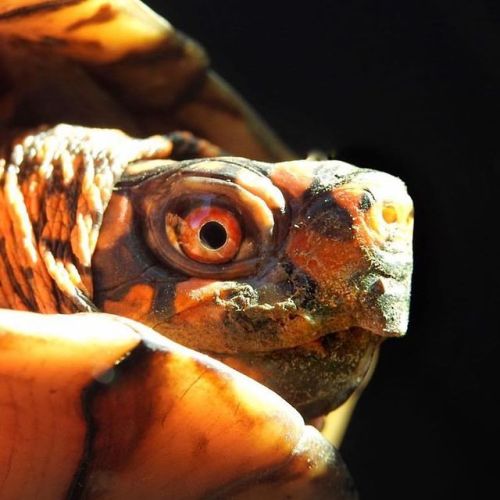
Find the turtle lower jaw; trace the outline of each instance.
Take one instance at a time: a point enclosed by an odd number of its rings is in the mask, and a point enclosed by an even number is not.
[[[378,347],[383,339],[372,332],[358,327],[353,327],[344,330],[327,334],[318,339],[296,347],[256,353],[223,354],[209,353],[209,354],[241,372],[255,379],[275,391],[299,411],[306,420],[326,414],[341,405],[362,383]]]

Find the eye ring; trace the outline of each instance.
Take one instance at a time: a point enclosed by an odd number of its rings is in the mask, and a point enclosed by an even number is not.
[[[157,176],[146,180],[133,188],[132,198],[143,218],[144,235],[149,247],[164,264],[170,266],[173,272],[208,279],[233,279],[254,274],[268,261],[268,257],[275,251],[277,243],[282,241],[288,229],[288,212],[280,200],[281,192],[276,188],[276,194],[265,182],[252,184],[251,189],[247,187],[243,169],[238,166],[219,161],[190,164],[168,176]],[[178,237],[187,216],[198,207],[212,208],[217,207],[229,212],[238,220],[241,233],[241,243],[235,246],[239,247],[233,258],[226,257],[223,262],[210,260],[203,262],[189,256],[186,246],[182,247]],[[197,244],[204,235],[201,231],[204,224],[199,224],[193,236]],[[214,250],[221,250],[216,245],[207,245]],[[230,254],[228,247],[224,245],[223,250]],[[232,230],[228,230],[229,235],[235,234]]]

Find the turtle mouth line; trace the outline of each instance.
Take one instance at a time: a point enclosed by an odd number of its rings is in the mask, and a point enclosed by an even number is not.
[[[331,349],[332,340],[334,340],[340,336],[345,335],[353,335],[357,333],[375,337],[379,337],[379,334],[370,330],[356,326],[349,327],[334,331],[331,331],[317,338],[304,343],[299,344],[295,346],[285,347],[274,351],[276,352],[287,351],[297,349],[306,349],[310,348],[315,350],[322,349],[327,350]]]
[[[263,356],[273,354],[278,355],[281,353],[291,353],[298,350],[309,350],[319,355],[323,352],[323,354],[327,354],[334,346],[335,340],[341,338],[345,338],[350,336],[361,335],[371,338],[375,341],[379,342],[386,336],[377,332],[358,326],[351,326],[337,330],[333,330],[302,343],[280,347],[270,348],[263,350],[252,350],[242,351],[238,354],[245,354],[251,356]],[[225,352],[219,352],[218,355],[238,355],[237,353]]]
[[[215,358],[228,357],[262,358],[277,357],[303,357],[306,353],[310,353],[310,357],[323,358],[329,357],[332,351],[338,348],[339,343],[343,343],[352,338],[359,337],[370,339],[370,343],[377,344],[382,342],[383,336],[368,329],[356,326],[352,326],[342,329],[328,332],[319,337],[300,344],[259,351],[255,350],[249,350],[237,352],[224,352],[207,349],[198,349],[203,353]]]

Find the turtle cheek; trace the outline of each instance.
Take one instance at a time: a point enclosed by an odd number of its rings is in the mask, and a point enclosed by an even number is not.
[[[151,285],[143,283],[138,283],[131,286],[119,296],[115,296],[111,295],[110,297],[100,301],[102,310],[105,312],[147,323],[147,318],[150,314],[152,309],[155,290]]]
[[[229,352],[242,346],[235,346],[231,334],[231,327],[226,320],[227,308],[234,304],[230,301],[232,297],[253,293],[250,286],[236,281],[221,281],[209,279],[189,278],[175,282],[168,292],[168,298],[165,294],[157,293],[154,302],[153,311],[148,320],[149,324],[163,335],[190,348],[207,352]],[[167,302],[171,304],[166,308]]]
[[[286,253],[293,266],[315,283],[314,296],[311,296],[304,306],[310,310],[311,317],[317,322],[322,323],[323,334],[353,326],[358,305],[358,291],[355,281],[369,270],[369,264],[363,251],[355,237],[343,238],[335,238],[331,235],[319,233],[317,225],[311,224],[307,226],[302,226],[298,229],[291,232],[286,249]]]
[[[195,350],[202,352],[217,352],[227,350],[226,337],[222,323],[224,314],[221,308],[212,303],[206,302],[194,308],[175,315],[170,318],[166,319],[160,314],[153,314],[151,326],[162,335],[178,343]]]
[[[298,345],[316,337],[318,333],[316,326],[308,318],[308,312],[296,306],[292,297],[293,293],[288,276],[281,265],[272,267],[275,271],[250,281],[222,281],[193,278],[178,282],[173,292],[172,313],[169,318],[164,315],[161,304],[157,301],[154,308],[157,312],[152,320],[153,325],[160,333],[186,346],[212,354],[219,353],[237,353],[271,351]]]

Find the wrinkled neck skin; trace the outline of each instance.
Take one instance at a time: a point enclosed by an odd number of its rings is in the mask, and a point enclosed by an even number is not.
[[[153,157],[167,153],[169,144],[159,137],[143,141],[133,140],[116,130],[90,129],[59,124],[55,129],[40,130],[22,137],[3,149],[0,160],[0,307],[48,313],[66,313],[97,310],[92,301],[93,293],[91,262],[103,217],[114,185],[129,162],[141,158],[146,152]]]

